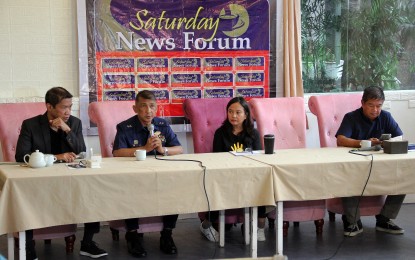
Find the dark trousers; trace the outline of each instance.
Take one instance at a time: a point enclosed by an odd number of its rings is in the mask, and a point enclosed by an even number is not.
[[[398,214],[405,197],[405,195],[388,195],[385,201],[385,203],[379,215],[381,215],[390,219],[395,219]],[[360,197],[357,196],[353,197],[346,197],[342,198],[344,213],[343,213],[346,217],[347,221],[350,223],[354,223],[360,219],[360,211],[358,207],[357,208]]]
[[[178,217],[177,213],[176,215],[169,215],[163,216],[163,229],[174,229],[176,226],[176,224]],[[133,218],[129,219],[125,219],[125,223],[126,225],[127,231],[138,230],[139,228],[138,218]]]

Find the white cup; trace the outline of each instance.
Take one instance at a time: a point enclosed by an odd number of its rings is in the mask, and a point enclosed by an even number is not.
[[[101,168],[101,166],[100,165],[102,160],[102,156],[100,155],[92,155],[90,159],[91,160],[87,160],[87,167],[90,168]]]
[[[145,160],[146,158],[146,150],[136,150],[134,153],[134,154],[136,158],[136,160],[141,161]]]
[[[102,156],[100,155],[92,155],[90,159],[91,162],[94,163],[99,163],[97,164],[101,163],[102,159]]]
[[[361,148],[370,148],[371,146],[371,141],[369,140],[361,140],[360,144]]]
[[[53,165],[53,163],[57,161],[57,158],[52,154],[46,154],[44,155],[44,159],[46,163],[45,167],[46,166],[47,167]]]

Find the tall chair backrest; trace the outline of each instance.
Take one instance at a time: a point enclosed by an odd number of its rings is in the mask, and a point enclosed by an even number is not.
[[[318,126],[319,130],[320,144],[321,147],[337,147],[337,140],[335,135],[342,121],[345,114],[360,107],[361,105],[362,93],[357,93],[355,94],[335,94],[315,96],[310,97],[308,104],[311,112],[317,116]],[[363,197],[359,205],[361,216],[370,216],[379,214],[383,206],[386,196],[370,196],[368,197]],[[335,221],[335,213],[342,214],[344,213],[342,200],[340,198],[326,199],[326,205],[329,212],[329,217],[330,221]]]
[[[337,141],[335,135],[343,119],[344,115],[348,112],[353,111],[361,106],[362,93],[355,94],[335,94],[316,96],[311,96],[308,102],[309,108],[312,113],[317,116],[318,128],[319,129],[320,145],[322,147],[337,147]]]
[[[88,113],[91,121],[97,125],[99,138],[100,141],[101,153],[103,157],[113,157],[112,153],[113,145],[116,133],[116,125],[121,122],[135,115],[133,108],[135,101],[104,101],[102,102],[93,102],[89,104]],[[156,217],[139,218],[139,233],[152,232],[160,231],[164,228],[161,215]],[[119,240],[119,231],[127,232],[124,220],[111,220],[109,224],[111,231],[113,240]]]
[[[192,131],[194,150],[195,153],[207,153],[213,151],[213,139],[216,129],[218,129],[227,117],[226,108],[227,103],[230,101],[230,98],[214,98],[210,99],[186,99],[183,105],[186,118],[190,120]]]
[[[258,130],[261,137],[266,134],[275,134],[275,140],[274,149],[304,148],[306,144],[306,124],[304,99],[300,97],[286,97],[284,98],[257,98],[251,99],[249,103],[251,108],[252,117],[256,120]],[[261,138],[262,146],[263,144],[263,138]]]
[[[209,153],[213,151],[213,141],[215,132],[222,124],[227,117],[226,107],[231,98],[212,98],[210,99],[188,99],[184,101],[183,108],[186,116],[190,121],[192,127],[192,131],[194,150],[195,153]],[[219,225],[223,227],[225,223],[232,224],[244,221],[244,216],[242,210],[238,209],[226,210],[226,217],[224,211],[220,211],[220,216],[224,215],[223,219],[219,217],[220,224]],[[223,228],[220,231],[220,239],[219,243],[222,248],[224,245],[224,233]],[[203,212],[199,212],[199,218],[203,221],[207,213]],[[246,219],[248,215],[246,209]],[[244,241],[248,241],[246,236]],[[245,227],[249,227],[248,223]]]
[[[15,160],[16,147],[18,138],[21,130],[22,122],[26,119],[42,114],[46,112],[46,106],[44,102],[31,102],[27,103],[16,103],[0,104],[0,140],[2,148],[3,160],[9,162],[14,162]],[[53,239],[62,237],[66,237],[66,252],[71,253],[73,252],[75,237],[77,226],[76,224],[70,224],[68,225],[61,225],[52,227],[48,227],[34,230],[34,239]]]
[[[116,132],[116,125],[121,122],[133,116],[134,116],[135,112],[133,110],[134,101],[104,101],[102,102],[93,102],[89,104],[88,111],[89,116],[91,121],[97,125],[101,149],[101,153],[103,157],[112,157],[113,142],[115,138]]]
[[[16,103],[0,104],[0,140],[2,149],[3,159],[5,161],[11,162],[15,161],[15,157],[17,141],[21,130],[22,122],[26,119],[42,114],[46,112],[46,107],[45,103],[41,102],[34,102],[32,103]]]
[[[256,121],[258,130],[261,137],[265,134],[274,134],[275,140],[274,149],[285,149],[306,148],[306,124],[304,98],[300,97],[283,97],[285,98],[251,99],[249,103],[251,108],[252,115]],[[284,202],[284,209],[283,220],[296,222],[303,221],[314,221],[316,226],[316,233],[321,234],[323,229],[325,210],[325,200],[316,200],[312,201],[288,201]],[[283,226],[283,233],[285,237],[288,233],[288,224]],[[267,215],[269,219],[275,219],[275,210]]]

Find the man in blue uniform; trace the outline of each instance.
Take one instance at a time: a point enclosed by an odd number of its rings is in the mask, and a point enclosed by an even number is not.
[[[360,108],[345,115],[339,129],[336,134],[338,146],[351,147],[359,148],[361,140],[370,140],[372,145],[379,145],[383,143],[380,139],[382,134],[390,134],[394,138],[402,136],[402,132],[398,125],[389,112],[382,110],[382,106],[385,99],[384,92],[380,87],[372,86],[365,89],[363,95]],[[395,224],[390,219],[396,218],[406,195],[394,195],[389,197],[388,195],[380,214],[376,215],[376,230],[394,234],[403,234],[404,230]],[[355,236],[363,231],[358,205],[359,197],[348,197],[342,199],[344,211],[343,219],[344,225],[344,235],[351,237]]]
[[[147,90],[143,90],[137,94],[133,110],[137,115],[130,118],[122,122],[117,125],[117,132],[114,143],[113,154],[116,157],[133,157],[135,150],[140,149],[146,150],[148,155],[152,155],[156,154],[165,156],[179,154],[183,152],[181,145],[176,135],[168,124],[164,119],[156,117],[157,107],[156,99],[153,93]],[[129,253],[135,257],[145,257],[147,253],[141,244],[137,230],[139,227],[137,218],[125,220],[127,229],[126,238]],[[178,215],[163,216],[163,223],[164,227],[161,232],[160,245],[160,249],[167,254],[177,254],[177,249],[172,238],[172,229],[175,227]]]

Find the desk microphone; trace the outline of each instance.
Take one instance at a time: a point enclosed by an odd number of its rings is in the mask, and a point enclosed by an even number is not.
[[[364,148],[353,149],[352,151],[380,151],[382,149],[381,145],[377,145],[373,146]]]
[[[150,133],[150,136],[154,136],[154,125],[152,124],[148,125],[147,127]]]

